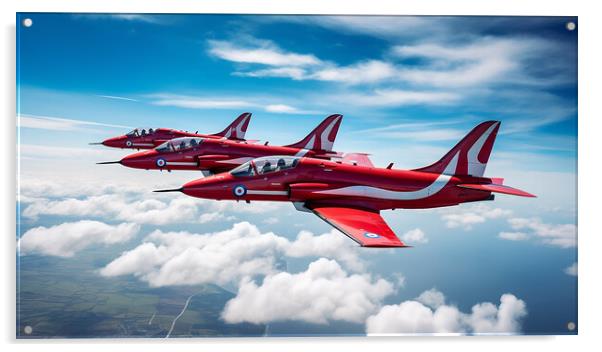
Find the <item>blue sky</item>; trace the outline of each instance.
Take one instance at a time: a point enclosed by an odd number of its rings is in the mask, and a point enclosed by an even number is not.
[[[271,232],[292,241],[302,229],[317,235],[330,232],[328,226],[307,214],[297,213],[288,205],[220,205],[204,202],[149,194],[146,190],[175,185],[201,176],[193,172],[165,174],[93,165],[96,161],[115,160],[126,153],[86,145],[140,126],[171,127],[208,133],[219,131],[243,110],[255,113],[246,136],[279,145],[296,141],[328,114],[341,113],[345,116],[334,149],[347,152],[369,152],[378,166],[393,162],[400,168],[421,167],[439,158],[472,127],[483,120],[500,119],[502,125],[486,175],[506,178],[506,183],[539,195],[534,201],[500,196],[495,202],[436,210],[383,212],[385,218],[399,235],[414,234],[415,248],[407,251],[371,251],[348,249],[364,267],[348,267],[348,260],[327,252],[298,254],[285,250],[291,273],[306,274],[317,257],[335,261],[349,274],[356,272],[389,281],[396,291],[368,296],[374,305],[365,331],[378,333],[378,321],[387,321],[402,332],[403,302],[423,302],[413,299],[433,288],[445,294],[447,304],[468,315],[475,304],[487,301],[499,306],[499,297],[508,292],[525,303],[526,310],[514,309],[519,325],[504,326],[512,331],[566,333],[566,323],[576,319],[576,276],[565,273],[576,261],[577,30],[567,31],[566,23],[576,18],[548,17],[391,17],[19,14],[17,19],[31,17],[34,26],[18,28],[18,111],[20,115],[22,235],[35,226],[46,230],[33,234],[27,255],[56,255],[75,243],[51,249],[37,238],[63,224],[61,231],[87,231],[78,221],[98,221],[110,226],[104,242],[84,242],[86,248],[109,243],[110,233],[121,233],[134,251],[151,240],[147,235],[154,231],[186,231],[199,235],[234,229],[233,224],[246,221],[263,233]],[[134,273],[116,270],[111,273],[162,284],[187,284],[161,281],[154,273]],[[145,215],[151,208],[176,216],[160,221]],[[244,275],[234,275],[229,282],[218,282],[238,290]],[[398,316],[384,316],[382,305],[396,305]],[[478,332],[477,326],[463,322],[457,331]],[[349,321],[323,313],[329,325]],[[309,321],[299,312],[290,312],[291,320]],[[271,292],[266,281],[254,279],[266,292]],[[141,229],[118,227],[122,223],[142,225]],[[77,260],[77,253],[70,253],[64,260]],[[277,315],[264,321],[279,321]]]

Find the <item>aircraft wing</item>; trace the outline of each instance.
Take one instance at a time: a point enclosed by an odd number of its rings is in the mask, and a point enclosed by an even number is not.
[[[369,157],[368,154],[362,153],[348,153],[343,156],[342,161],[344,163],[346,163],[354,165],[359,165],[369,167],[374,167],[374,166]]]
[[[317,205],[308,205],[308,208],[312,210],[316,215],[364,247],[407,247],[395,234],[380,215],[378,211],[372,211],[355,208]]]

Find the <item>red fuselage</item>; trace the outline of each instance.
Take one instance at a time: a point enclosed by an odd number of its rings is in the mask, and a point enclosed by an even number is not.
[[[158,128],[151,133],[146,132],[143,134],[140,133],[123,135],[104,140],[101,144],[109,147],[127,149],[151,149],[171,139],[183,137],[197,137],[213,139],[220,139],[224,137],[213,135],[198,134],[179,130],[164,128]]]
[[[187,145],[179,149],[179,141],[176,139],[171,141],[164,147],[151,150],[143,151],[126,156],[119,162],[124,166],[141,169],[170,170],[204,170],[214,172],[221,172],[230,170],[254,158],[272,155],[280,155],[318,157],[329,158],[337,153],[319,153],[313,150],[289,147],[264,145],[220,139],[202,139],[192,147],[185,138]]]
[[[461,177],[425,172],[387,169],[355,165],[311,158],[296,158],[295,165],[289,168],[262,173],[256,164],[250,176],[240,172],[238,168],[229,173],[223,173],[189,182],[179,190],[189,196],[219,200],[273,201],[302,202],[307,205],[314,202],[322,204],[352,206],[368,209],[379,210],[401,208],[429,208],[456,205],[460,203],[478,201],[491,199],[491,193],[457,187],[460,183],[492,183],[489,178]],[[273,167],[278,161],[279,155],[270,163]]]

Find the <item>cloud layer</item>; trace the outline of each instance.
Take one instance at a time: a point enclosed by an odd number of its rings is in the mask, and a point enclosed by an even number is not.
[[[138,233],[140,226],[133,223],[122,223],[118,225],[110,225],[96,221],[83,220],[76,222],[64,223],[59,225],[48,227],[41,226],[33,228],[25,232],[18,242],[18,247],[21,255],[34,254],[40,254],[64,257],[71,257],[77,252],[90,246],[99,244],[108,245],[125,242],[131,239]]]
[[[495,208],[482,204],[478,204],[472,205],[454,208],[449,210],[443,210],[444,214],[442,218],[448,228],[461,228],[465,230],[471,230],[475,225],[485,223],[487,220],[503,218],[510,216],[513,212],[509,209]]]
[[[520,331],[520,321],[527,314],[525,302],[510,294],[501,295],[499,307],[489,302],[474,305],[470,313],[463,313],[457,307],[445,304],[444,295],[436,290],[431,290],[423,293],[415,300],[405,301],[396,305],[387,305],[381,308],[378,313],[367,318],[366,325],[366,333],[372,335],[409,334],[421,333],[425,334],[438,333],[474,333],[478,334],[507,333],[516,333]]]
[[[237,284],[242,278],[277,273],[278,261],[286,257],[309,257],[326,256],[340,260],[354,270],[360,270],[364,267],[358,255],[357,247],[342,236],[332,232],[319,236],[315,236],[305,231],[300,233],[296,240],[292,241],[270,232],[262,234],[257,227],[247,222],[236,223],[231,229],[219,232],[204,234],[193,234],[186,232],[163,232],[158,229],[146,237],[143,243],[131,250],[124,252],[101,270],[101,275],[108,276],[133,275],[153,286],[184,285],[193,285],[205,283],[228,284]]]
[[[529,237],[533,237],[538,239],[547,244],[564,248],[568,248],[577,246],[577,226],[574,224],[554,224],[544,223],[540,218],[511,218],[507,220],[513,230],[524,230],[531,231],[527,234],[522,232],[506,233],[500,234],[500,237],[507,239],[523,239]]]
[[[335,261],[322,258],[310,264],[306,271],[294,274],[283,272],[265,277],[260,285],[251,280],[247,279],[242,282],[236,296],[226,304],[222,316],[225,321],[231,323],[247,322],[256,323],[266,323],[277,321],[294,320],[320,324],[324,324],[333,320],[363,323],[366,317],[378,307],[382,299],[393,292],[393,285],[388,281],[381,279],[373,279],[370,275],[348,274]]]

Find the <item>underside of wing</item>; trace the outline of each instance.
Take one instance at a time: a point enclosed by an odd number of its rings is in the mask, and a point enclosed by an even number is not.
[[[346,207],[334,206],[312,205],[308,205],[308,208],[312,210],[316,215],[339,230],[362,246],[367,247],[407,247],[395,234],[377,211]]]

